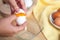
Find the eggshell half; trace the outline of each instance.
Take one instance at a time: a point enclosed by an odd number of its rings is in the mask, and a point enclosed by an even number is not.
[[[26,16],[22,16],[18,17],[16,21],[18,25],[22,25],[25,21],[26,23]]]

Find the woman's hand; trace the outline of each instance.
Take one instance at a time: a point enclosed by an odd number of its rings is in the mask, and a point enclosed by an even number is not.
[[[27,9],[25,5],[24,0],[8,0],[8,2],[11,8],[12,13],[14,13],[14,11],[18,11],[19,9],[23,9],[26,13]]]
[[[26,23],[22,24],[24,25],[18,26],[14,26],[11,24],[14,19],[15,21],[16,17],[17,16],[13,15],[11,16],[10,16],[6,18],[0,19],[0,36],[12,36],[17,33],[24,29],[26,25]]]

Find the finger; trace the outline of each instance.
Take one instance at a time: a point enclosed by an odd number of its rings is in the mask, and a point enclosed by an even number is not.
[[[10,25],[10,27],[11,27],[14,29],[12,30],[15,34],[25,29],[27,23],[25,22],[23,25],[17,26]]]
[[[12,6],[10,6],[11,12],[11,14],[14,14],[15,11]]]
[[[19,9],[18,4],[17,6],[16,0],[11,0],[13,1],[9,0],[8,0],[10,5],[14,10]]]
[[[3,37],[11,37],[15,35],[13,34],[7,34],[9,33],[3,34],[3,32],[0,36]]]
[[[27,25],[26,21],[24,24],[18,27],[18,28],[20,31],[24,29],[25,29],[25,28]]]
[[[12,15],[7,18],[9,21],[10,22],[11,22],[16,19],[16,16],[14,15]]]
[[[15,27],[17,32],[21,31],[21,30],[25,29],[25,28],[27,25],[26,21],[23,25],[17,26]]]
[[[27,26],[27,21],[23,24],[21,25],[23,26]]]
[[[18,27],[18,32],[23,30],[25,27],[26,26],[22,26]]]
[[[12,30],[14,34],[15,34],[21,31],[26,27],[22,26],[19,26],[21,27],[15,26],[16,27],[12,26],[10,27],[13,27],[13,30]]]
[[[26,4],[25,6],[24,0],[19,0],[20,4],[20,5],[25,12],[27,11]]]
[[[26,13],[27,10],[24,0],[21,0],[21,3],[22,7],[25,11]]]

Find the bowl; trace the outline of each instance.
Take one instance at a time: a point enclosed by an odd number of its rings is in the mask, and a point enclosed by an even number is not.
[[[57,11],[58,10],[54,10],[50,15],[49,18],[50,22],[55,28],[60,29],[60,26],[57,26],[55,23],[54,25],[54,21],[52,17],[53,13]]]

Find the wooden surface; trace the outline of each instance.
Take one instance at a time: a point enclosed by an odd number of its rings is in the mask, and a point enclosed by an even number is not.
[[[40,33],[34,38],[31,40],[47,40],[43,34],[42,32]]]
[[[33,40],[46,40],[46,39],[43,34],[42,32],[35,37],[36,38],[30,39]],[[0,37],[0,40],[22,40],[14,37]]]
[[[44,28],[41,27],[40,26],[37,21],[34,17],[33,12],[32,14],[29,18],[29,20],[33,21],[31,23],[34,24],[32,23],[36,24],[34,26],[35,28],[33,28],[37,31],[30,30],[34,32],[32,33],[36,32],[35,33],[39,32],[40,29],[40,33],[34,38],[31,40],[47,40],[41,30]],[[37,28],[36,27],[39,26],[40,28],[39,29]],[[30,11],[30,13],[31,13],[31,12]],[[35,20],[33,20],[33,19],[34,19]],[[37,22],[38,23],[36,23],[36,22]],[[32,25],[31,24],[31,26],[32,26]],[[28,25],[28,27],[29,27],[29,26]]]

